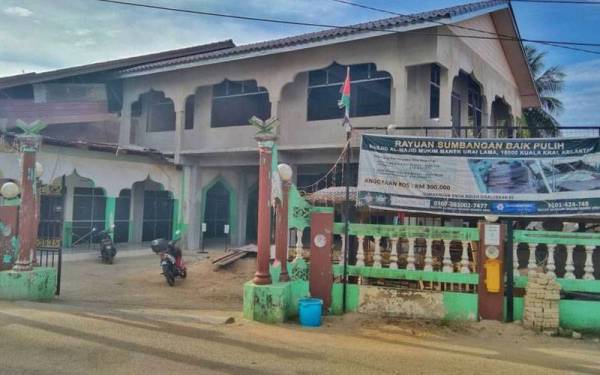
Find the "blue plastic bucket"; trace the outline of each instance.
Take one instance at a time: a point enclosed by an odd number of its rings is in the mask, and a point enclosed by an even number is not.
[[[301,298],[299,301],[299,321],[302,326],[311,327],[319,327],[321,324],[321,318],[323,301],[321,299],[313,298]]]

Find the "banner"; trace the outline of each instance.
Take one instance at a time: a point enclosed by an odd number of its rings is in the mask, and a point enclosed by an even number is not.
[[[358,204],[380,209],[466,216],[496,215],[501,216],[584,216],[600,214],[600,138],[528,139],[474,139],[363,135],[361,142],[358,183]]]

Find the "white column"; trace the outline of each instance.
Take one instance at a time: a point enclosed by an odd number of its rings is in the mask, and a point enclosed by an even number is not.
[[[185,111],[182,109],[180,109],[175,111],[176,129],[175,127],[174,153],[174,158],[175,164],[180,164],[181,160],[181,153],[184,135],[185,117]]]
[[[398,269],[398,254],[397,247],[399,239],[399,238],[395,237],[391,239],[391,246],[390,261],[389,268],[392,269]]]
[[[554,256],[556,248],[556,245],[552,244],[548,244],[548,258],[546,268],[547,274],[553,277],[556,277],[555,270],[556,269]]]
[[[535,255],[536,249],[538,244],[536,243],[530,243],[528,244],[529,250],[529,254],[528,267],[527,265],[528,270],[528,274],[531,273],[535,273],[537,268],[536,258]]]
[[[433,271],[432,262],[432,246],[433,240],[428,238],[426,240],[426,249],[425,260],[424,271]]]
[[[595,246],[585,246],[586,258],[584,266],[584,271],[585,273],[583,277],[584,280],[594,280],[594,269],[592,259],[593,251],[595,250]]]
[[[296,243],[295,247],[296,255],[294,261],[298,260],[303,259],[303,244],[302,239],[303,235],[303,231],[299,229],[296,229]]]
[[[415,264],[415,246],[416,238],[408,238],[408,243],[409,247],[408,248],[407,261],[407,265],[406,269],[409,270],[414,270],[416,269]]]
[[[565,272],[564,278],[567,279],[575,279],[575,276],[573,272],[575,269],[574,265],[573,258],[574,245],[568,245],[566,246],[567,250],[567,256],[565,268],[566,274]]]
[[[356,266],[365,266],[365,261],[364,263],[365,258],[364,249],[364,236],[362,235],[358,235],[357,238],[358,244],[358,248],[356,258],[357,258],[356,262]]]
[[[196,166],[184,165],[183,170],[184,177],[182,182],[184,185],[183,190],[184,194],[181,198],[184,222],[188,224],[189,230],[184,234],[186,239],[185,246],[188,249],[197,249],[200,244],[200,236],[201,228],[198,222],[199,213],[198,212],[199,206],[196,199],[197,195],[198,179],[198,167]]]
[[[373,265],[373,267],[380,268],[382,267],[381,260],[382,260],[381,251],[381,236],[375,236],[374,238],[375,244],[373,260],[374,260]]]
[[[131,101],[125,100],[122,105],[120,120],[119,135],[119,142],[118,140],[119,145],[127,145],[135,143],[135,141],[131,136],[131,130],[132,126],[131,121]]]
[[[513,276],[514,278],[519,277],[521,276],[519,271],[519,267],[518,254],[517,252],[519,243],[515,243],[517,242],[513,243],[513,250],[512,248],[513,254]]]
[[[453,269],[450,252],[450,247],[451,241],[449,240],[444,240],[444,249],[443,262],[443,266],[442,271],[445,272],[452,273]]]
[[[461,263],[461,267],[460,272],[463,273],[470,273],[470,263],[468,255],[469,241],[461,241],[462,243]]]

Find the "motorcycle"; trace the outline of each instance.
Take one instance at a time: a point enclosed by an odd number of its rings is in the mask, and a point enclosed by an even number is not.
[[[110,228],[104,230],[97,233],[96,236],[100,238],[100,256],[103,263],[112,264],[115,256],[116,256],[117,250],[112,239],[111,235],[115,227],[113,223]]]
[[[175,239],[170,241],[165,239],[156,239],[151,242],[151,248],[153,252],[159,255],[162,274],[164,275],[169,286],[175,286],[175,277],[180,277],[184,280],[187,276],[187,269],[184,263],[181,250],[177,244],[179,240],[179,232],[175,232]]]

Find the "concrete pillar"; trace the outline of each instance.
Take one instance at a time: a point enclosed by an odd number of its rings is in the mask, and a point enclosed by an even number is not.
[[[114,225],[115,220],[116,198],[114,197],[106,197],[105,214],[105,229],[110,229],[112,225]],[[110,235],[114,240],[114,232],[110,231]]]
[[[131,231],[132,235],[130,239],[130,243],[138,243],[142,241],[143,223],[144,195],[144,183],[134,183],[132,187],[131,196],[132,207],[131,214],[132,219],[131,224],[134,227]]]
[[[393,82],[393,86],[391,102],[391,113],[393,117],[394,124],[402,126],[406,123],[406,118],[407,114],[406,109],[407,80],[406,67],[402,66],[392,73]]]
[[[454,72],[449,69],[441,69],[440,86],[440,113],[439,111],[440,126],[445,127],[452,126],[451,111],[452,83],[453,85]],[[451,136],[451,132],[447,132],[447,136]]]
[[[490,138],[496,136],[496,129],[489,129],[490,126],[493,126],[492,121],[492,107],[493,97],[490,93],[486,93],[482,98],[482,129],[486,129],[482,131],[482,138]]]
[[[183,140],[184,136],[185,118],[185,111],[180,108],[175,108],[175,122],[176,126],[175,130],[174,153],[174,158],[175,164],[181,164],[181,153]]]
[[[128,145],[133,143],[135,141],[131,137],[131,131],[132,127],[131,120],[131,102],[124,102],[122,107],[120,119],[119,136],[119,142],[118,140],[119,145]]]
[[[198,193],[198,171],[199,167],[194,165],[187,165],[183,167],[184,180],[183,178],[185,196],[181,197],[184,222],[187,223],[187,230],[183,244],[186,249],[195,249],[199,247],[200,241],[200,233],[201,227],[199,222],[199,216],[197,200],[196,198]]]

